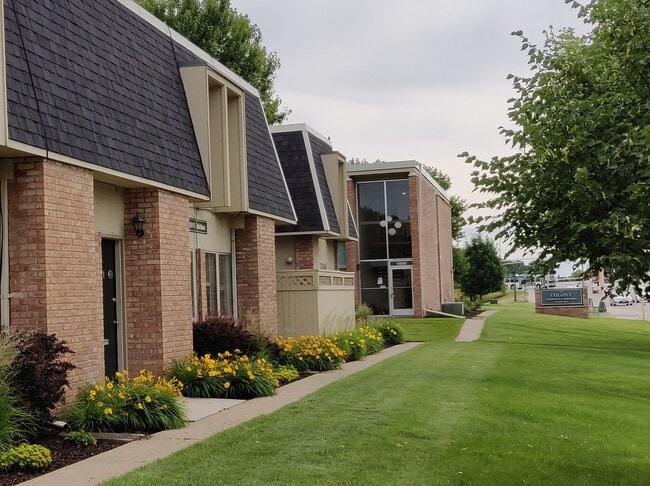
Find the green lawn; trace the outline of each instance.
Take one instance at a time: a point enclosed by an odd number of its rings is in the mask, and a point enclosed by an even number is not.
[[[410,338],[427,342],[414,349],[331,385],[286,408],[220,434],[163,460],[108,483],[114,485],[145,484],[246,484],[370,484],[375,485],[465,484],[482,485],[539,484],[559,485],[608,484],[635,485],[650,484],[650,435],[648,431],[650,400],[650,323],[601,318],[583,320],[535,315],[530,304],[498,304],[491,308],[500,311],[488,320],[480,342],[456,344],[453,339],[462,321],[453,319],[401,320]]]

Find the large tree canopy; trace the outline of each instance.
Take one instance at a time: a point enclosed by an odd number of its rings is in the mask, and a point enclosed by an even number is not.
[[[516,128],[501,128],[501,132],[518,153],[485,161],[463,154],[474,167],[473,181],[477,189],[490,194],[490,200],[475,207],[490,209],[495,215],[481,221],[483,229],[499,230],[497,237],[506,237],[516,249],[538,248],[548,269],[565,260],[588,262],[591,270],[606,269],[612,279],[647,280],[650,263],[650,0],[593,0],[587,6],[572,2],[573,6],[593,29],[588,35],[578,36],[569,30],[547,32],[544,46],[534,46],[521,32],[515,32],[528,55],[531,68],[530,77],[512,76],[516,96],[509,100],[509,117]]]
[[[462,291],[473,299],[479,298],[483,295],[501,290],[504,285],[505,268],[501,260],[498,255],[493,243],[486,239],[479,237],[474,237],[467,246],[463,249],[464,256],[468,267],[460,280],[460,286]]]
[[[276,53],[269,53],[262,44],[262,37],[259,28],[245,15],[239,13],[231,7],[230,0],[137,0],[139,4],[161,20],[253,85],[259,92],[269,124],[280,124],[291,112],[281,106],[281,100],[275,95],[273,85],[276,71],[280,68],[280,62]]]

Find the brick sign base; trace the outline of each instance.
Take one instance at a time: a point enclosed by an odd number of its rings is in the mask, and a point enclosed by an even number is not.
[[[588,296],[587,287],[582,288],[582,305],[556,305],[558,306],[541,305],[541,293],[540,289],[535,289],[535,307],[536,313],[581,318],[589,318]],[[560,292],[562,289],[558,289]]]

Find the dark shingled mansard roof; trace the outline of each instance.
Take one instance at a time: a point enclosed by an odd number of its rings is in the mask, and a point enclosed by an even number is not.
[[[295,226],[283,226],[278,228],[278,232],[323,232],[328,230],[338,233],[340,230],[324,169],[321,156],[332,151],[331,146],[306,130],[297,129],[289,131],[273,131],[273,137],[294,205],[299,223]],[[323,219],[317,192],[321,193],[323,206],[328,225]],[[312,161],[316,177],[314,178],[311,167]],[[305,144],[305,133],[308,137]]]
[[[162,32],[116,1],[89,2],[82,0],[55,1],[41,0],[6,0],[4,8],[6,38],[7,98],[9,137],[13,140],[96,165],[203,195],[209,195],[209,190],[200,157],[177,63],[192,60],[193,56]]]
[[[296,218],[282,169],[279,163],[260,100],[255,96],[247,92],[245,96],[246,131],[248,166],[249,203],[251,209],[272,214],[295,222]]]
[[[93,2],[82,0],[4,0],[6,46],[8,123],[10,139],[85,162],[201,195],[209,195],[209,187],[204,171],[178,66],[206,62],[207,55],[202,58],[171,39],[169,33],[162,31],[116,0]],[[284,179],[259,99],[244,85],[249,185],[249,204],[251,209],[294,221],[295,217]]]

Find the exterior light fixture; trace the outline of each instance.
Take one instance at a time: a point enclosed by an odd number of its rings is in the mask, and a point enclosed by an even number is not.
[[[286,258],[286,263],[288,264],[292,264],[294,260],[293,257],[290,256]]]
[[[142,216],[138,213],[137,215],[132,218],[132,221],[135,233],[137,237],[141,237],[145,235],[144,226],[144,217]]]

